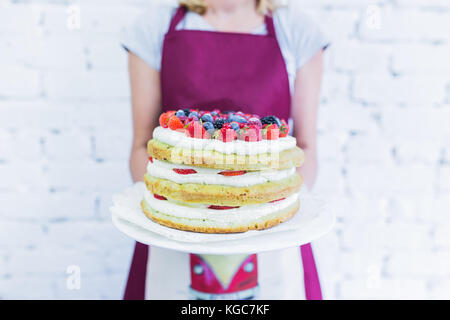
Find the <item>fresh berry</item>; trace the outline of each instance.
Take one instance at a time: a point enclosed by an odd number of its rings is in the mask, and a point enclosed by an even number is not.
[[[188,124],[186,132],[189,137],[192,137],[200,139],[204,137],[206,131],[202,125],[199,121],[193,121]]]
[[[193,111],[187,116],[190,118],[195,116],[195,117],[199,118],[199,115],[197,111]]]
[[[231,128],[222,127],[218,132],[218,139],[224,142],[229,142],[233,141],[237,138],[237,134],[236,131]]]
[[[250,125],[249,127],[242,129],[240,131],[239,139],[242,140],[250,142],[253,142],[262,140],[262,134],[261,130],[258,126],[254,125]]]
[[[181,122],[185,123],[188,118],[188,117],[183,114],[184,115],[177,116],[180,120]]]
[[[209,113],[205,113],[201,118],[202,121],[205,122],[213,123],[214,121],[212,115]]]
[[[215,129],[221,129],[222,127],[226,121],[224,118],[219,118],[215,120],[214,125]]]
[[[222,129],[232,129],[232,127],[230,123],[224,123],[222,127]]]
[[[262,128],[262,124],[260,120],[258,118],[252,117],[248,120],[248,125],[251,126],[249,125],[254,125],[260,128]]]
[[[239,206],[225,206],[215,205],[212,205],[208,206],[208,209],[221,210],[225,210],[230,209],[239,208]]]
[[[281,119],[282,126],[281,124],[280,131],[280,137],[286,137],[288,134],[290,130],[290,128],[288,124],[284,119],[282,121]]]
[[[186,108],[182,110],[184,111],[186,117],[188,117],[191,111],[189,111],[191,110]]]
[[[215,128],[214,130],[214,125],[210,122],[205,122],[203,123],[203,127],[210,135],[214,134]]]
[[[154,196],[154,198],[161,200],[167,200],[167,198],[163,196],[156,194],[152,195]]]
[[[193,169],[174,169],[172,170],[178,174],[186,175],[189,174],[194,174],[198,172]]]
[[[246,171],[223,171],[218,173],[224,176],[237,176],[242,175],[246,173]]]
[[[171,116],[168,122],[168,125],[170,129],[175,130],[179,129],[183,129],[184,126],[182,122],[177,116],[173,115],[174,116]]]
[[[263,136],[268,140],[277,140],[279,137],[280,130],[276,124],[272,124],[263,129]]]
[[[218,112],[216,111],[212,111],[211,114],[213,116],[218,116]]]
[[[247,123],[247,121],[243,116],[236,114],[230,114],[228,118],[228,122],[234,122],[243,123]]]
[[[174,114],[178,117],[184,117],[186,116],[184,110],[180,109]]]
[[[163,128],[167,128],[168,126],[169,117],[167,113],[162,113],[159,118],[159,123]]]
[[[186,120],[188,122],[198,121],[199,120],[198,116],[194,115],[190,116],[192,115],[189,115]]]
[[[153,159],[154,158],[150,157],[148,158],[149,162],[153,163]]]
[[[279,128],[281,125],[281,121],[275,116],[266,116],[261,119],[261,123],[264,124],[276,124]]]
[[[240,124],[237,122],[231,122],[230,124],[231,128],[237,132],[240,130]]]

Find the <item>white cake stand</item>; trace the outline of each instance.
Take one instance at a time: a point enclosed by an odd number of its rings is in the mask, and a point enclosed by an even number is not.
[[[248,254],[287,248],[302,245],[317,239],[329,232],[332,228],[335,220],[333,212],[328,208],[324,199],[302,192],[300,196],[301,203],[299,212],[290,220],[272,228],[265,230],[233,234],[207,234],[184,231],[173,229],[157,224],[145,216],[141,211],[140,204],[145,188],[144,183],[137,183],[122,193],[113,196],[113,205],[110,209],[112,214],[112,220],[114,224],[120,231],[139,242],[153,246],[185,252],[201,254]]]

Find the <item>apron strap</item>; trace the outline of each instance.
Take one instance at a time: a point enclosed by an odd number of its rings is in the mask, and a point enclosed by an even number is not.
[[[175,31],[178,24],[184,17],[187,11],[187,9],[183,6],[179,6],[176,12],[171,21],[168,32],[172,32]]]
[[[276,37],[274,24],[273,17],[269,15],[266,14],[265,17],[265,22],[267,30],[267,35],[271,37]]]
[[[306,299],[309,300],[322,300],[322,295],[320,283],[316,267],[313,253],[312,248],[310,243],[301,246],[300,249],[303,264],[304,274],[304,279]]]
[[[127,282],[123,299],[126,300],[145,300],[145,291],[146,275],[149,248],[147,245],[137,242],[136,241],[134,252]]]

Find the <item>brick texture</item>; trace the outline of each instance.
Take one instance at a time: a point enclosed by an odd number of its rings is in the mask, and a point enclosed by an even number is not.
[[[337,216],[337,225],[331,233],[314,243],[325,297],[330,299],[403,298],[421,299],[448,298],[450,290],[450,121],[450,2],[445,0],[295,0],[300,2],[306,13],[319,22],[333,42],[326,55],[326,67],[319,116],[320,173],[314,190],[329,199]],[[62,298],[73,299],[105,299],[121,297],[132,248],[132,241],[113,228],[108,210],[112,194],[129,185],[128,156],[131,140],[131,118],[126,55],[119,45],[119,33],[128,27],[150,0],[1,0],[0,8],[0,299]],[[70,289],[67,284],[69,266],[78,266],[81,273],[81,288]]]

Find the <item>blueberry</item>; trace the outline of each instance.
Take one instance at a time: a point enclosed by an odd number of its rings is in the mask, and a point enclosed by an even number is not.
[[[209,133],[214,133],[214,126],[212,122],[204,122],[203,124],[203,128]]]
[[[208,122],[213,123],[214,121],[212,115],[208,113],[204,114],[201,118],[202,121],[204,122]]]
[[[231,122],[230,124],[232,129],[236,131],[237,133],[240,129],[239,123],[235,122]]]
[[[194,111],[193,111],[187,116],[190,117],[197,116],[195,117],[199,118],[199,116],[198,112]]]
[[[244,117],[234,114],[235,115],[230,115],[228,119],[229,123],[230,122],[247,123],[247,121]]]
[[[179,110],[175,113],[175,117],[176,116],[179,118],[185,116],[185,114],[184,110],[181,109]]]
[[[183,109],[184,112],[186,117],[188,117],[191,112],[189,109]]]
[[[218,116],[218,113],[216,111],[212,111],[211,114],[213,116]]]

